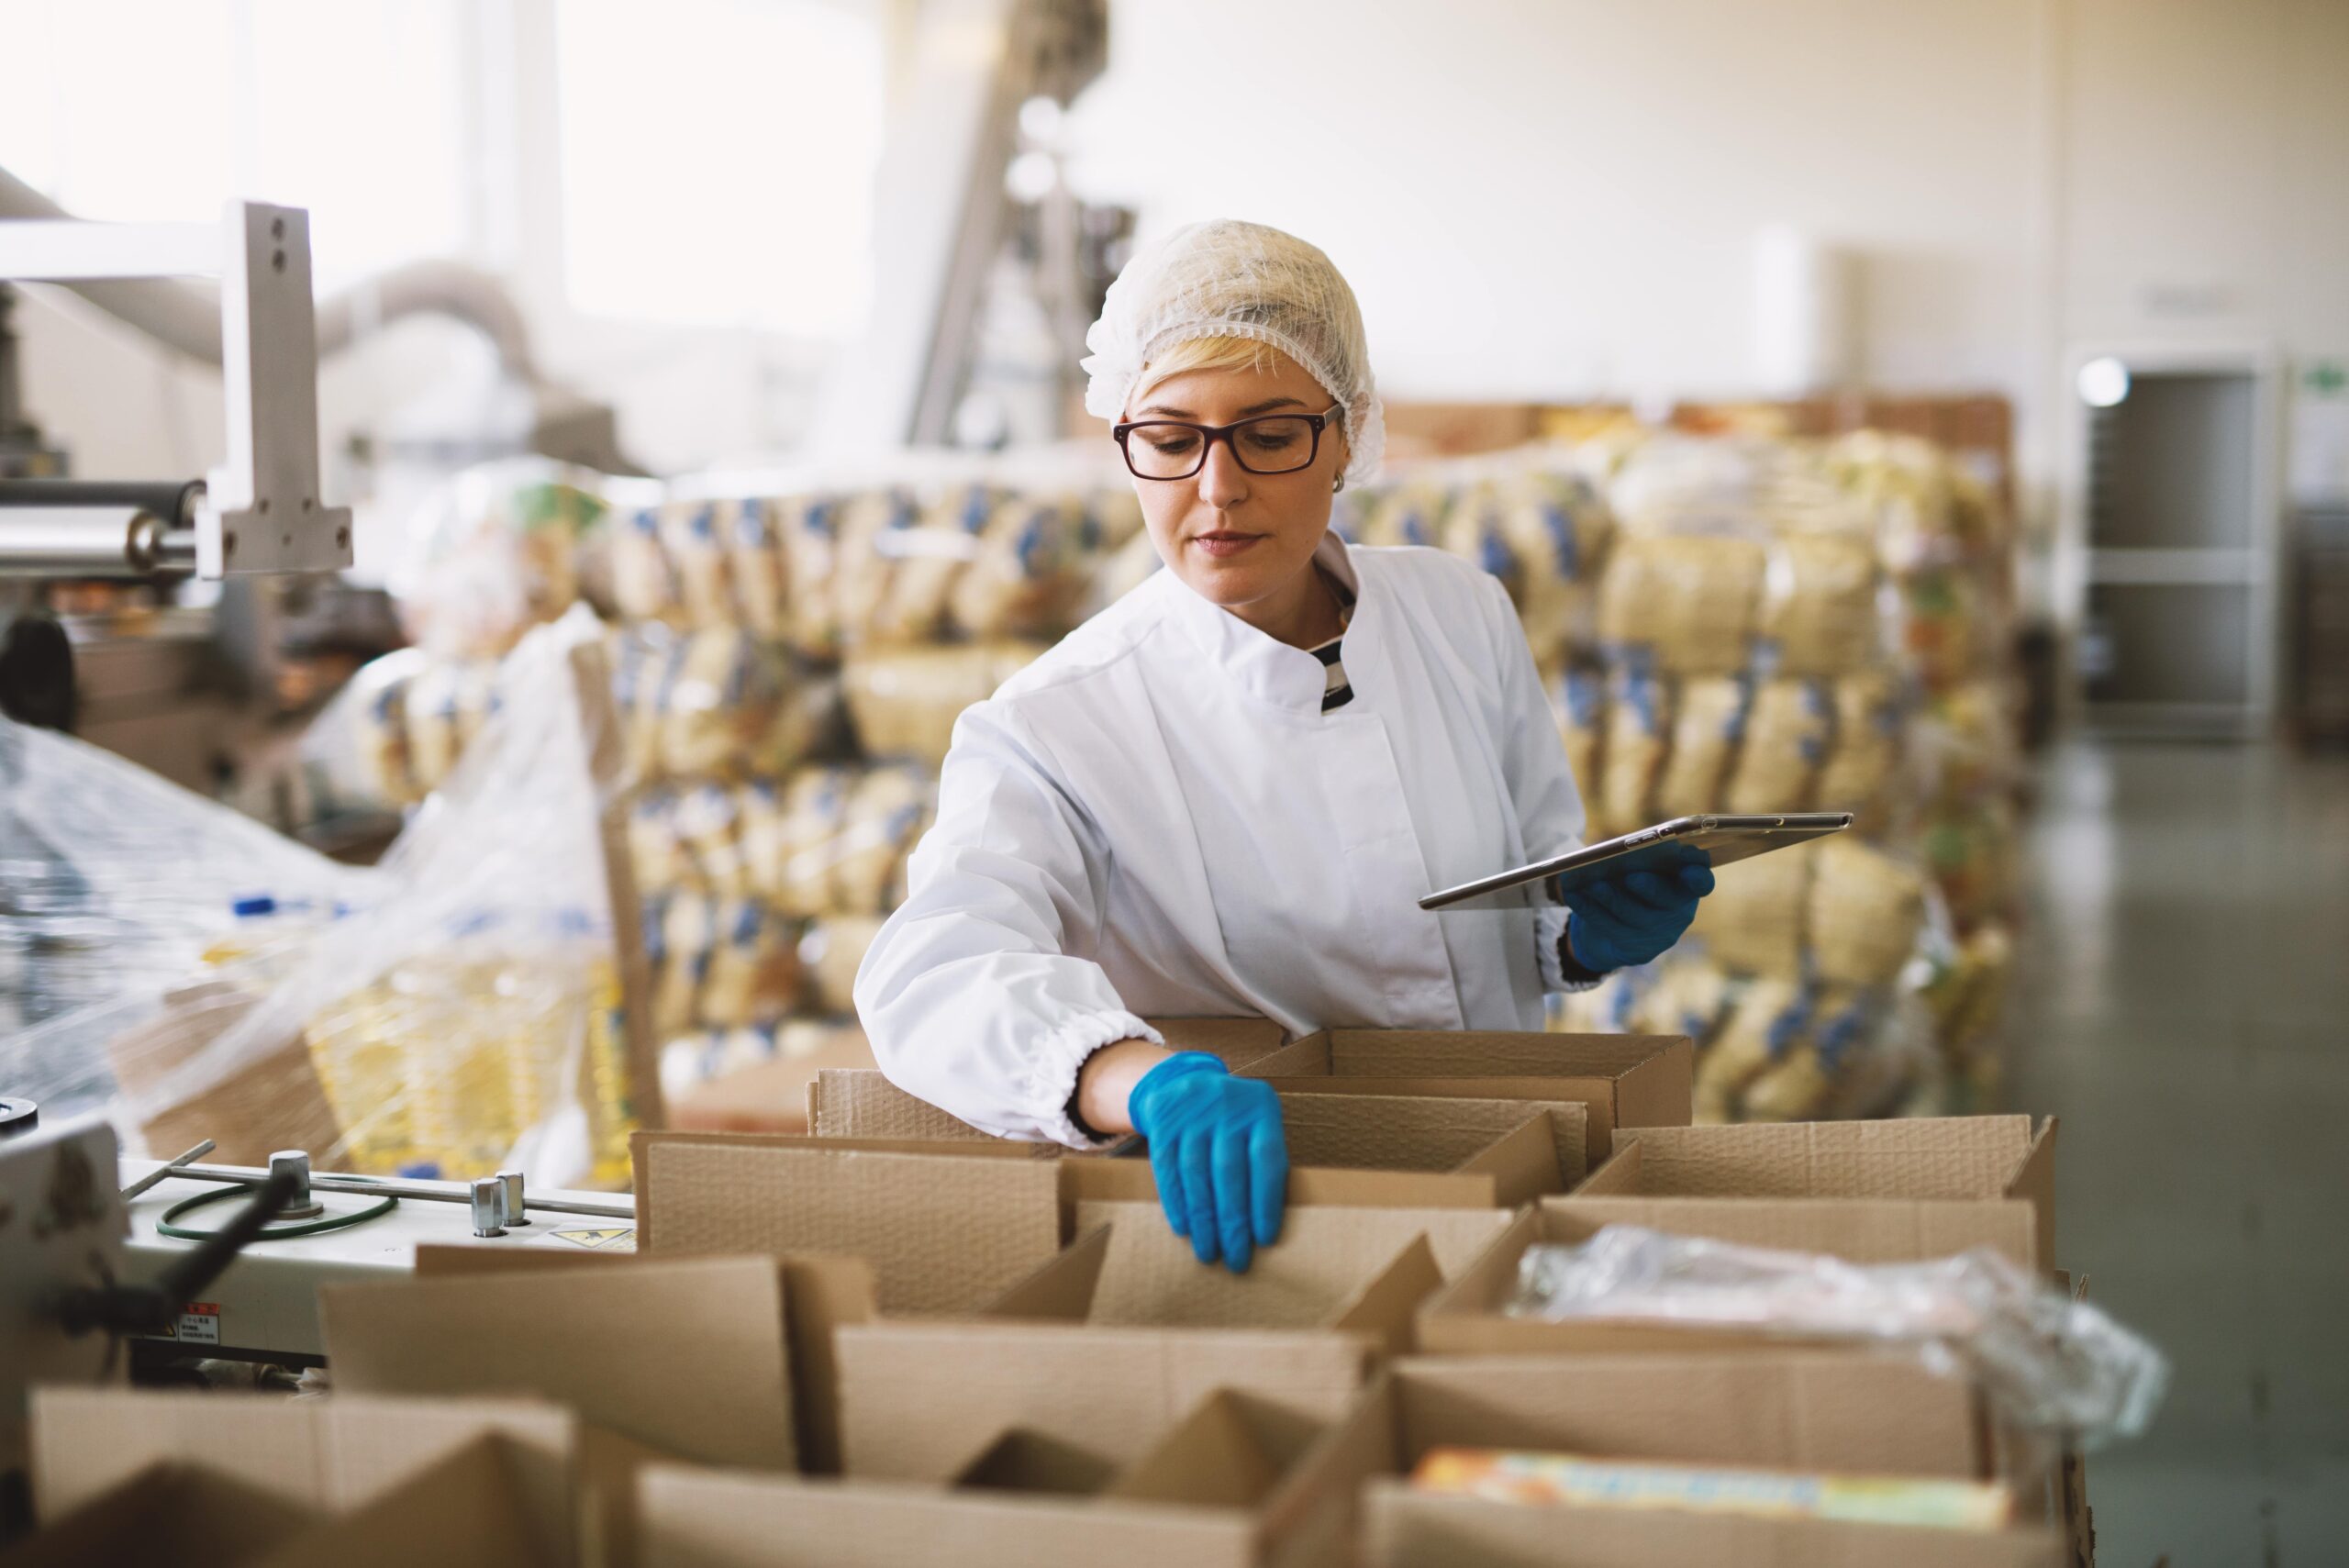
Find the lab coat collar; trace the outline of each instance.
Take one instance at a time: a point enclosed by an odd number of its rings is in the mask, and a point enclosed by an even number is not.
[[[1251,695],[1281,707],[1319,715],[1326,685],[1326,668],[1312,653],[1284,644],[1197,594],[1167,570],[1168,593],[1173,617],[1199,653]],[[1346,636],[1352,645],[1376,614],[1375,594],[1366,592],[1345,543],[1334,530],[1325,534],[1312,559],[1353,594],[1354,604]]]

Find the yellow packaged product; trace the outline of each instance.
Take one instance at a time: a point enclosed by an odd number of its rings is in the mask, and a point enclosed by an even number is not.
[[[363,774],[384,800],[403,806],[420,799],[425,792],[414,778],[407,734],[406,706],[410,685],[424,659],[414,650],[403,650],[369,663],[354,676],[353,738]]]
[[[2007,1487],[1992,1483],[1915,1477],[1820,1473],[1598,1459],[1559,1453],[1437,1448],[1423,1454],[1410,1479],[1413,1489],[1506,1504],[1614,1509],[1657,1509],[1772,1518],[1801,1518],[1983,1532],[2001,1530],[2010,1521],[2012,1504]]]
[[[672,502],[661,513],[661,538],[671,562],[682,609],[687,624],[705,628],[736,624],[729,546],[720,534],[718,504],[707,501]]]
[[[911,496],[897,489],[869,491],[852,496],[841,507],[838,554],[833,581],[841,639],[852,646],[871,639],[888,604],[902,550],[897,536],[914,531],[919,526],[919,512]]]
[[[618,517],[611,533],[610,549],[613,599],[621,616],[629,620],[665,620],[683,614],[679,585],[662,535],[661,510],[656,506],[632,508]]]
[[[832,866],[832,895],[829,908],[837,913],[883,914],[900,863],[932,791],[929,777],[915,769],[880,766],[865,773],[850,795],[838,841],[839,854]]]
[[[869,634],[874,642],[892,644],[935,642],[946,630],[949,603],[956,583],[979,553],[979,540],[996,507],[996,496],[987,485],[975,484],[957,487],[933,504],[913,528],[882,531],[874,537],[873,548],[895,559],[888,586],[870,622]]]
[[[1731,537],[1661,535],[1621,539],[1610,551],[1598,593],[1598,636],[1609,648],[1645,651],[1658,671],[1676,674],[1731,674],[1746,666],[1759,608],[1765,561],[1765,548],[1754,540]]]
[[[856,973],[885,918],[878,916],[830,915],[810,924],[799,943],[799,956],[806,978],[809,1009],[821,1014],[848,1015],[854,1012],[853,988]]]
[[[785,547],[774,504],[757,497],[719,504],[717,521],[725,545],[736,610],[743,628],[763,641],[790,640],[793,629]]]
[[[701,1012],[701,993],[707,980],[715,940],[713,904],[704,895],[688,893],[672,896],[649,906],[644,925],[648,966],[651,973],[654,1030],[664,1037],[690,1030]]]
[[[740,809],[735,790],[710,781],[684,789],[674,796],[675,831],[699,874],[698,883],[717,894],[740,897],[751,891],[748,863],[740,840]]]
[[[841,509],[839,503],[826,496],[781,499],[770,504],[769,512],[780,532],[784,554],[791,643],[807,656],[822,660],[836,657],[842,641],[841,608],[834,580],[840,557],[839,534]]]
[[[629,808],[628,840],[630,865],[640,894],[650,898],[697,884],[700,876],[679,828],[677,797],[670,789],[655,788],[638,796]]]
[[[730,898],[718,901],[711,910],[714,937],[707,977],[699,996],[696,1021],[707,1028],[729,1029],[769,1024],[792,1010],[799,989],[799,962],[792,928],[757,898]]]
[[[771,835],[762,828],[751,843],[753,879],[771,893],[783,911],[802,917],[820,915],[834,907],[835,868],[847,852],[844,838],[849,803],[860,775],[843,767],[818,764],[793,773],[785,786],[781,819]]]
[[[425,664],[409,685],[404,708],[410,773],[418,790],[428,793],[440,787],[451,771],[462,747],[461,712],[463,679],[462,667],[451,662],[436,662]]]
[[[1654,790],[1671,748],[1671,686],[1655,675],[1628,670],[1620,672],[1612,684],[1599,782],[1590,813],[1593,818],[1590,837],[1597,839],[1631,831],[1654,821]]]
[[[1780,673],[1830,677],[1866,669],[1885,657],[1877,561],[1867,539],[1823,534],[1786,534],[1771,548],[1766,569],[1761,633]]]
[[[1898,684],[1888,674],[1874,673],[1844,676],[1834,683],[1834,738],[1815,789],[1820,808],[1869,814],[1888,784],[1900,760],[1903,717]]]
[[[872,757],[917,759],[935,770],[951,747],[953,725],[964,709],[991,696],[1003,681],[1032,661],[1041,650],[1025,643],[989,642],[931,648],[870,650],[851,656],[842,669],[841,686],[861,749]]]
[[[1816,783],[1834,740],[1835,705],[1829,684],[1807,679],[1776,679],[1758,684],[1748,710],[1743,740],[1723,796],[1723,809],[1735,814],[1765,814],[1809,809],[1816,791]]]
[[[1805,848],[1817,861],[1809,895],[1808,929],[1816,973],[1825,982],[1858,986],[1891,984],[1913,953],[1925,919],[1925,878],[1920,871],[1865,844],[1839,835]]]
[[[952,587],[950,619],[965,634],[981,639],[1055,636],[1074,621],[1076,604],[1086,586],[1085,536],[1098,528],[1070,501],[1008,496],[996,505],[976,541],[976,553]]]
[[[1687,1035],[1701,1051],[1723,1022],[1733,995],[1733,983],[1728,973],[1711,961],[1674,951],[1656,962],[1653,982],[1635,998],[1626,1025],[1630,1032]]]
[[[1750,687],[1742,676],[1688,677],[1678,682],[1670,753],[1660,773],[1653,805],[1659,819],[1720,810],[1727,775],[1742,737]]]
[[[1586,839],[1594,840],[1606,836],[1598,826],[1602,751],[1608,705],[1605,674],[1582,666],[1570,666],[1550,681],[1551,704],[1557,717],[1572,777],[1584,800],[1587,818]]]
[[[1796,846],[1718,867],[1715,892],[1700,901],[1689,935],[1701,939],[1711,960],[1729,970],[1790,981],[1801,976],[1809,899],[1814,864],[1822,844]]]
[[[1745,1088],[1803,1041],[1813,1021],[1808,990],[1792,979],[1757,978],[1746,982],[1738,993],[1716,1038],[1698,1060],[1692,1093],[1694,1118],[1699,1123],[1719,1124],[1738,1120]]]

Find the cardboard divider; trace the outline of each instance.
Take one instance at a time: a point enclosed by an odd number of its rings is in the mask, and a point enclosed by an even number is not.
[[[1372,1562],[1675,1568],[1695,1562],[1932,1564],[1942,1568],[2053,1568],[2054,1534],[2023,1529],[1977,1535],[1920,1528],[1856,1527],[1809,1520],[1752,1521],[1657,1509],[1634,1512],[1497,1503],[1419,1493],[1402,1480],[1430,1448],[1452,1446],[1577,1453],[1620,1459],[1865,1474],[1978,1478],[1987,1461],[1975,1405],[1966,1391],[1900,1362],[1853,1351],[1726,1357],[1548,1357],[1495,1361],[1406,1360],[1391,1366],[1300,1463],[1294,1485],[1303,1492],[1363,1497]]]
[[[1443,1255],[1470,1256],[1509,1223],[1507,1213],[1455,1210],[1291,1209],[1280,1242],[1257,1253],[1248,1276],[1201,1266],[1153,1205],[1084,1205],[1084,1237],[970,1322],[927,1324],[884,1319],[839,1333],[845,1470],[852,1475],[940,1481],[996,1434],[1016,1427],[1096,1450],[1122,1463],[1140,1458],[1143,1434],[1163,1429],[1218,1385],[1275,1398],[1326,1418],[1342,1407],[1377,1356],[1408,1347],[1413,1311],[1441,1284]]]
[[[1687,1126],[1691,1115],[1694,1045],[1683,1036],[1573,1035],[1520,1032],[1338,1029],[1308,1035],[1238,1070],[1242,1075],[1271,1080],[1284,1093],[1364,1094],[1386,1096],[1573,1101],[1586,1106],[1586,1155],[1591,1164],[1606,1159],[1617,1127]]]
[[[1759,1336],[1692,1327],[1516,1318],[1504,1315],[1525,1249],[1536,1243],[1578,1245],[1609,1224],[1625,1224],[1745,1245],[1823,1253],[1862,1264],[1922,1262],[1987,1246],[2027,1269],[2043,1269],[2052,1240],[2052,1161],[2057,1125],[2051,1119],[2035,1128],[2026,1117],[1997,1117],[1864,1122],[1631,1129],[1615,1135],[1616,1152],[1570,1195],[1541,1201],[1427,1303],[1419,1318],[1420,1346],[1446,1353],[1489,1354],[1754,1342]]]
[[[235,1476],[187,1462],[158,1462],[132,1474],[71,1512],[44,1521],[44,1529],[0,1553],[5,1568],[83,1568],[144,1563],[170,1563],[174,1568],[239,1568],[303,1538],[325,1517],[316,1510]]]
[[[1020,1494],[1090,1496],[1102,1492],[1116,1477],[1116,1467],[1104,1458],[1076,1445],[1044,1434],[1016,1429],[1000,1435],[950,1480],[950,1485]]]
[[[495,1434],[484,1434],[351,1513],[327,1521],[252,1564],[250,1568],[567,1568],[574,1560],[566,1542],[551,1539],[515,1496],[522,1462],[510,1440]]]
[[[818,1070],[807,1090],[807,1128],[816,1135],[825,1137],[911,1139],[932,1140],[991,1140],[993,1136],[900,1089],[877,1070],[855,1071],[844,1065]],[[1204,1051],[1215,1055],[1234,1070],[1280,1049],[1286,1035],[1280,1024],[1254,1018],[1185,1018],[1144,1020],[1161,1032],[1170,1050]]]
[[[783,1282],[794,1432],[800,1470],[816,1474],[837,1473],[841,1463],[838,1374],[833,1334],[839,1325],[871,1321],[878,1311],[871,1266],[862,1259],[785,1257],[773,1260]],[[640,1253],[574,1252],[537,1250],[508,1251],[468,1246],[426,1245],[417,1251],[417,1276],[428,1279],[515,1273],[535,1274],[662,1264]],[[560,1311],[560,1296],[550,1289],[544,1308]]]
[[[1003,1142],[951,1144],[733,1134],[637,1133],[634,1142],[640,1250],[664,1257],[743,1252],[863,1257],[873,1266],[881,1310],[895,1314],[967,1312],[984,1305],[1059,1251],[1063,1236],[1057,1162],[1042,1146]]]

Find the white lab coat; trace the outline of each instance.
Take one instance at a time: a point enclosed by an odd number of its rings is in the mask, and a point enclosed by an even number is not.
[[[909,898],[879,932],[858,973],[854,999],[880,1064],[896,1085],[994,1134],[1086,1145],[1067,1110],[1081,1063],[1104,1044],[1155,1035],[1142,1017],[1264,1016],[1298,1033],[1326,1027],[1540,1029],[1545,991],[1566,988],[1556,953],[1564,910],[1419,911],[1421,895],[1579,845],[1585,813],[1519,621],[1499,583],[1455,557],[1426,549],[1351,549],[1330,534],[1315,558],[1357,595],[1341,654],[1353,701],[1323,714],[1324,665],[1211,604],[1161,570],[959,719],[941,778],[938,819],[909,862]]]

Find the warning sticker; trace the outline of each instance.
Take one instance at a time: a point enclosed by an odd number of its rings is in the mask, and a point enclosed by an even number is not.
[[[559,1229],[551,1233],[554,1237],[581,1247],[598,1249],[618,1246],[627,1249],[633,1248],[633,1228],[608,1228],[605,1229]]]
[[[217,1304],[205,1303],[190,1303],[183,1310],[178,1319],[174,1337],[184,1343],[220,1344],[220,1309]]]

